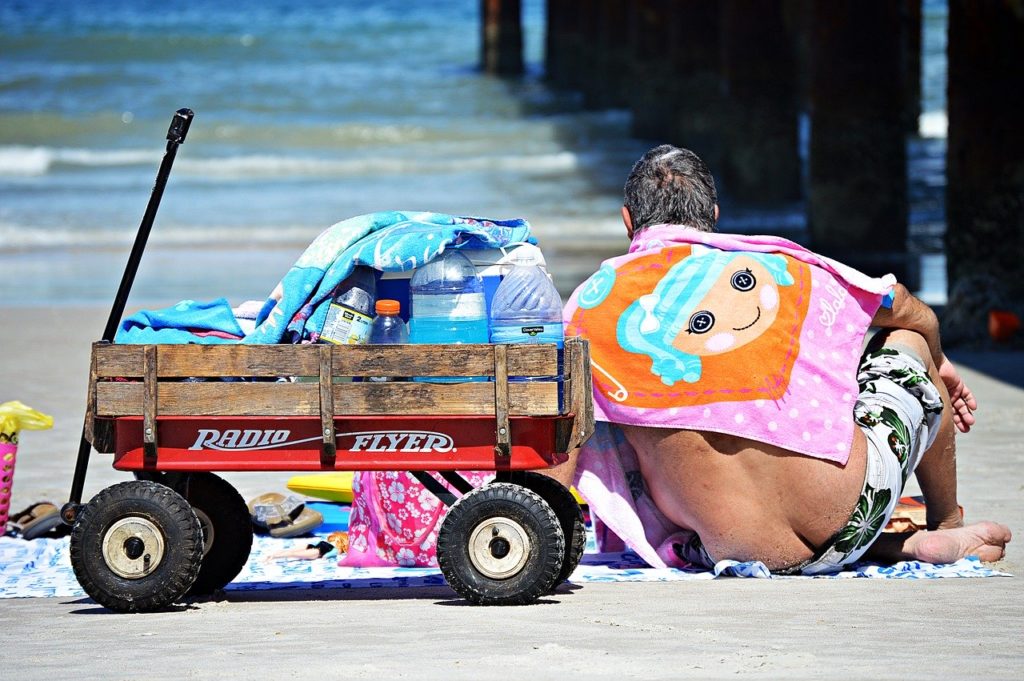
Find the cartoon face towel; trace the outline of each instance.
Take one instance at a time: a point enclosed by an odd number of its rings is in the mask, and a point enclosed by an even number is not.
[[[876,311],[895,283],[895,277],[872,278],[779,237],[707,233],[680,226],[663,225],[647,228],[635,236],[628,254],[609,259],[571,295],[565,310],[566,333],[590,339],[596,419],[613,423],[715,431],[771,443],[798,453],[846,464],[853,436],[852,410],[857,393],[856,373],[865,334]]]

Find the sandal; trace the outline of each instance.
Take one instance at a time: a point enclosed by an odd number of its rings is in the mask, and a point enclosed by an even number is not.
[[[269,492],[258,496],[250,501],[248,505],[253,523],[259,531],[264,531],[277,538],[297,536],[310,533],[323,523],[323,514],[306,506],[305,502],[295,496]]]
[[[51,502],[38,502],[11,516],[6,529],[8,534],[28,540],[36,539],[53,530],[62,524],[58,507]]]

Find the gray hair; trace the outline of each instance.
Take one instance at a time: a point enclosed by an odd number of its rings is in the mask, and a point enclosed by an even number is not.
[[[706,164],[692,151],[666,144],[650,149],[633,167],[624,187],[624,203],[631,216],[634,233],[652,225],[665,224],[685,225],[707,232],[714,231],[716,221],[715,208],[717,201],[717,193],[714,180]]]

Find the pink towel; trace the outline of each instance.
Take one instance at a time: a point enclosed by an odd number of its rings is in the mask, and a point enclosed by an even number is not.
[[[674,543],[684,544],[691,540],[694,532],[677,527],[658,510],[642,483],[635,452],[621,430],[613,424],[598,422],[594,433],[581,450],[576,472],[575,486],[588,503],[592,514],[599,552],[616,552],[628,548],[633,550],[647,563],[653,567],[685,567],[689,565],[673,548]]]
[[[634,238],[629,254],[610,259],[572,294],[565,309],[566,335],[582,335],[590,340],[596,419],[615,423],[717,431],[770,443],[813,457],[846,463],[853,437],[852,407],[857,394],[856,373],[865,333],[882,300],[896,282],[891,275],[876,280],[778,237],[721,235],[668,225],[648,228]]]

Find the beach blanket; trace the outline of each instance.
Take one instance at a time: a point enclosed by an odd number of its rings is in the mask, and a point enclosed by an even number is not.
[[[874,279],[776,236],[749,237],[707,233],[684,227],[664,225],[645,229],[634,237],[628,254],[608,260],[572,294],[565,308],[566,334],[588,337],[594,374],[595,417],[600,421],[658,427],[692,428],[738,435],[844,465],[853,439],[852,406],[858,392],[856,374],[864,336],[872,318],[895,283],[894,277]]]
[[[426,263],[448,248],[486,249],[503,247],[515,243],[535,243],[528,222],[521,219],[495,220],[427,212],[384,211],[354,217],[330,226],[310,244],[270,294],[255,320],[255,328],[244,336],[227,301],[223,299],[207,302],[184,301],[163,310],[139,312],[123,320],[115,339],[118,343],[215,343],[234,342],[253,343],[294,343],[306,340],[323,328],[332,291],[360,264],[385,272],[408,271]]]
[[[906,562],[886,567],[863,562],[835,575],[810,577],[798,576],[773,576],[762,564],[722,561],[712,570],[651,568],[634,552],[595,553],[592,536],[586,554],[569,581],[574,584],[606,582],[657,582],[712,579],[724,577],[741,577],[783,579],[832,579],[855,578],[920,579],[1011,576],[983,565],[975,559],[964,559],[949,565],[934,565],[916,562]],[[341,589],[345,588],[442,586],[446,583],[439,569],[387,567],[361,568],[341,567],[334,559],[264,561],[265,557],[283,548],[299,548],[317,540],[308,538],[285,539],[257,536],[255,540],[250,558],[238,577],[225,588],[227,592],[285,589]],[[41,597],[84,597],[85,593],[76,580],[69,559],[68,538],[25,540],[2,536],[0,540],[0,598]]]

